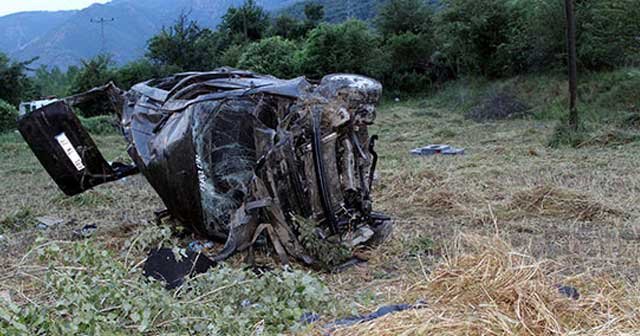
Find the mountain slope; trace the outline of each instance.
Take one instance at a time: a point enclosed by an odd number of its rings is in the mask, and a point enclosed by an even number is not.
[[[28,44],[38,37],[53,29],[67,20],[74,15],[76,11],[65,11],[51,12],[40,11],[36,12],[25,12],[8,15],[0,18],[0,50],[5,51],[11,51],[16,50]]]
[[[106,51],[112,53],[116,62],[120,64],[143,57],[148,39],[159,32],[162,27],[171,25],[181,13],[185,13],[204,26],[214,28],[219,24],[221,18],[229,7],[242,5],[245,0],[114,0],[105,4],[95,4],[80,11],[23,13],[0,17],[0,31],[19,30],[30,32],[22,37],[0,43],[0,50],[7,53],[13,58],[23,60],[40,57],[34,66],[43,64],[65,68],[70,65],[79,64],[81,60],[93,57],[102,51],[101,26],[90,21],[96,18],[114,18],[113,22],[105,23]],[[299,0],[262,0],[256,2],[267,10],[276,10],[293,4]]]
[[[379,5],[385,2],[387,0],[307,0],[293,5],[282,10],[281,13],[287,14],[300,19],[304,17],[304,8],[307,3],[313,3],[323,5],[325,12],[325,21],[333,23],[338,23],[353,18],[364,20],[369,20],[375,17],[377,13]]]

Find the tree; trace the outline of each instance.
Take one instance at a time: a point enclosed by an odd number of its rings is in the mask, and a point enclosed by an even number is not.
[[[67,71],[63,71],[57,66],[50,68],[44,65],[42,65],[34,71],[35,73],[32,79],[35,91],[42,97],[52,96],[59,97],[64,97],[70,95],[73,81],[78,72],[78,68],[74,66],[69,67]]]
[[[577,27],[577,53],[579,57],[580,64],[587,69],[599,70],[605,68],[613,68],[624,64],[629,61],[638,61],[640,50],[640,7],[637,0],[610,0],[606,1],[575,1],[576,19],[579,23]]]
[[[266,11],[261,7],[255,4],[255,0],[246,0],[241,7],[231,7],[222,18],[222,22],[219,26],[219,30],[226,33],[231,36],[239,36],[248,41],[256,41],[264,37],[269,26],[269,17]]]
[[[0,100],[0,133],[12,130],[16,128],[16,120],[18,117],[18,112],[14,106],[8,103],[1,99]]]
[[[510,22],[508,32],[508,41],[502,50],[508,54],[509,65],[506,73],[513,74],[542,71],[563,67],[566,63],[566,33],[563,28],[566,20],[563,1],[559,0],[532,0],[515,2],[510,11]]]
[[[576,42],[576,25],[574,8],[573,4],[573,0],[565,0],[565,6],[567,22],[566,24],[567,34],[568,57],[569,79],[570,104],[569,119],[569,125],[572,130],[577,131],[578,127],[578,112],[576,104],[577,90],[577,65]]]
[[[81,60],[82,64],[77,74],[73,80],[71,90],[71,94],[78,94],[89,90],[95,87],[103,85],[115,80],[114,62],[111,55],[107,54],[101,54],[89,60]]]
[[[307,75],[317,78],[331,72],[353,72],[379,78],[386,72],[387,62],[381,50],[381,39],[371,31],[366,23],[356,20],[352,20],[338,25],[322,24],[310,32],[305,44],[299,60],[302,69]]]
[[[306,32],[304,29],[302,22],[287,14],[284,14],[277,17],[274,21],[271,26],[271,35],[276,36],[280,36],[286,39],[298,39],[304,36]]]
[[[111,56],[107,54],[101,54],[89,60],[83,60],[82,64],[73,80],[71,88],[71,93],[76,94],[88,91],[96,87],[104,85],[116,79],[116,73],[114,69],[114,63]],[[94,101],[88,101],[77,107],[85,117],[91,117],[99,115],[110,114],[113,108],[107,104],[106,100],[102,101],[98,98]]]
[[[390,0],[381,7],[377,16],[375,19],[375,23],[380,32],[385,36],[410,32],[416,34],[420,34],[431,33],[433,11],[429,6],[425,4],[424,0]]]
[[[306,20],[307,20],[316,24],[317,24],[324,19],[325,15],[324,6],[323,6],[319,4],[311,3],[307,3],[304,8],[304,12]]]
[[[477,74],[489,77],[498,77],[503,76],[510,65],[509,55],[505,48],[508,41],[508,36],[511,21],[509,14],[508,0],[443,0],[442,9],[436,14],[435,19],[436,34],[441,50],[450,61],[458,73]]]
[[[295,76],[296,72],[295,59],[295,55],[297,48],[294,43],[279,36],[275,36],[250,44],[240,58],[238,66],[241,68],[252,70],[259,73],[270,74],[282,78],[289,78]]]
[[[134,85],[141,82],[155,78],[160,77],[166,73],[164,68],[159,68],[146,59],[141,59],[126,64],[118,69],[115,74],[116,82],[119,87],[126,90],[130,89]]]
[[[404,92],[418,92],[427,89],[431,82],[431,57],[435,51],[434,41],[432,37],[426,34],[416,34],[412,32],[407,32],[402,34],[389,36],[385,43],[384,48],[385,53],[389,59],[390,65],[388,73],[384,76],[384,84],[394,89]]]
[[[216,62],[216,56],[212,47],[217,46],[219,35],[206,28],[202,28],[195,22],[188,19],[187,15],[183,13],[179,17],[173,26],[167,28],[163,28],[159,34],[151,38],[148,43],[148,51],[146,55],[150,60],[159,65],[176,67],[182,71],[197,70],[206,70],[212,67]]]
[[[0,99],[17,106],[21,100],[25,100],[34,96],[32,81],[27,77],[26,73],[28,65],[32,63],[36,59],[25,62],[13,62],[4,54],[0,52]]]

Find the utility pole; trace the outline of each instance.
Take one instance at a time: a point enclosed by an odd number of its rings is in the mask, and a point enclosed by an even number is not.
[[[577,63],[576,40],[576,24],[573,0],[565,0],[565,4],[567,27],[567,42],[568,56],[569,78],[569,91],[570,95],[569,118],[569,126],[574,130],[578,130],[578,112],[576,104],[577,96]]]
[[[91,23],[93,23],[100,24],[101,28],[101,45],[102,43],[101,51],[102,53],[106,52],[106,41],[104,28],[105,24],[111,22],[115,21],[115,19],[113,18],[106,18],[100,17],[102,18],[94,19],[90,19]]]

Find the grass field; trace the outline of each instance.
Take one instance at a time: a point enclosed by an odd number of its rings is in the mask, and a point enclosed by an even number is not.
[[[326,302],[324,321],[357,311],[368,312],[383,304],[417,302],[426,291],[442,264],[455,265],[455,258],[469,251],[469,237],[489,237],[489,242],[474,249],[481,254],[507,242],[507,257],[527,255],[536,261],[545,260],[545,276],[552,284],[571,283],[587,298],[604,294],[593,279],[608,279],[606,283],[636,299],[640,269],[640,142],[616,138],[617,131],[635,135],[638,129],[626,128],[612,120],[636,113],[637,87],[582,87],[582,93],[593,101],[585,105],[591,132],[579,148],[547,146],[558,123],[549,117],[557,115],[563,102],[561,82],[536,78],[519,83],[518,79],[490,85],[517,87],[516,94],[534,107],[535,113],[528,118],[478,123],[464,118],[464,113],[478,100],[471,84],[447,87],[437,96],[383,104],[373,131],[381,136],[378,147],[381,159],[375,186],[375,207],[393,216],[397,220],[392,240],[373,250],[357,251],[370,261],[338,274],[316,273],[291,280],[316,288]],[[34,325],[38,314],[75,320],[75,313],[52,308],[60,297],[79,311],[105,316],[104,320],[86,317],[69,330],[111,330],[120,322],[130,329],[153,334],[179,333],[195,325],[176,316],[165,316],[166,311],[209,317],[214,324],[224,325],[221,319],[233,318],[213,312],[216,308],[193,308],[193,301],[220,286],[194,287],[193,293],[160,306],[132,301],[129,311],[116,304],[112,307],[98,299],[114,291],[91,292],[92,286],[113,278],[96,271],[107,269],[124,284],[139,276],[139,262],[143,260],[145,248],[167,236],[153,225],[153,212],[163,205],[141,176],[99,187],[75,198],[64,198],[17,134],[7,134],[0,137],[0,190],[1,270],[0,291],[9,291],[15,306],[6,310],[16,312],[19,306],[29,306],[30,312],[17,324]],[[266,333],[290,331],[286,325],[269,326],[269,321],[293,321],[294,317],[248,315],[246,323],[219,329],[249,335],[266,326]],[[432,143],[445,143],[466,148],[466,155],[455,157],[410,157],[409,149]],[[124,141],[118,135],[102,135],[94,137],[108,159],[126,158]],[[132,285],[116,293],[148,294],[150,301],[167,295],[156,285]],[[638,313],[623,307],[611,327],[638,326]],[[86,224],[97,224],[98,232],[87,241],[73,242],[71,230]],[[66,224],[44,231],[34,229],[36,216],[60,216]],[[297,305],[291,314],[313,308],[314,292],[308,296],[287,298]],[[627,101],[612,105],[607,94],[624,88]],[[393,335],[403,329],[383,329],[394,322],[387,319],[384,325],[368,324],[382,334]],[[69,281],[58,287],[45,286],[42,279],[60,279],[60,273]],[[535,329],[504,328],[516,334],[536,334]],[[557,328],[591,333],[586,325]],[[373,334],[372,329],[353,329],[343,334]],[[88,263],[83,248],[106,253],[90,257]],[[592,334],[606,334],[613,329],[599,329],[595,320]],[[230,260],[231,268],[242,265],[242,255]],[[79,289],[95,296],[77,298],[72,294]],[[142,307],[137,317],[131,311],[146,305],[153,308],[147,313]],[[608,74],[616,83],[626,73]],[[416,320],[403,314],[407,328]],[[293,332],[306,333],[311,330],[298,327]],[[84,281],[76,272],[89,273]],[[120,265],[116,273],[108,263]],[[599,113],[603,105],[611,113]],[[626,96],[635,89],[635,99]],[[450,334],[460,332],[451,325]],[[60,330],[48,325],[52,334]],[[428,328],[413,334],[427,334]],[[87,309],[87,301],[96,303]],[[5,319],[3,327],[11,330]],[[312,282],[319,278],[324,285]],[[293,305],[285,300],[282,305]]]

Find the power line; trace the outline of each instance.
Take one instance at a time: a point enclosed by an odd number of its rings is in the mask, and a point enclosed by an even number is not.
[[[113,18],[108,18],[100,17],[102,18],[94,19],[90,19],[91,23],[93,23],[100,24],[101,28],[101,46],[102,44],[101,51],[102,53],[106,52],[106,41],[104,28],[105,24],[111,22],[115,21],[115,19]]]

